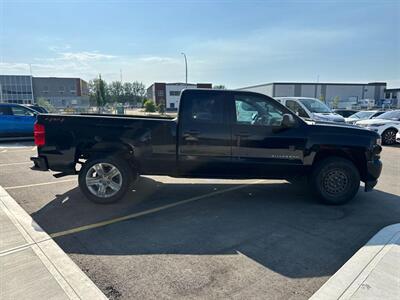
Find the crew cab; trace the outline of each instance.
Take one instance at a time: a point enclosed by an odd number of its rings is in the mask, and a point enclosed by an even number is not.
[[[39,115],[34,132],[38,155],[32,158],[36,169],[58,171],[57,177],[72,174],[79,174],[78,181],[83,194],[92,201],[100,203],[110,203],[121,199],[129,189],[132,182],[141,175],[166,175],[176,177],[217,178],[242,178],[292,179],[307,176],[313,191],[323,202],[330,204],[342,204],[353,198],[359,190],[360,181],[365,182],[365,190],[369,191],[376,185],[382,166],[379,154],[381,150],[379,134],[356,126],[331,123],[306,122],[283,105],[266,95],[244,91],[214,90],[203,89],[187,90],[181,93],[178,117],[174,119],[147,117],[104,115],[57,115],[47,114]]]

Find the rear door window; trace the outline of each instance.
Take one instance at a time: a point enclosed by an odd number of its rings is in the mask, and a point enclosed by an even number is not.
[[[13,115],[18,116],[33,116],[33,112],[29,110],[26,108],[18,106],[13,106],[11,108]]]
[[[224,103],[224,99],[221,95],[211,94],[205,95],[198,94],[200,95],[193,95],[187,102],[187,112],[185,116],[190,119],[190,122],[201,123],[209,123],[220,124],[224,122],[224,115],[223,111]]]

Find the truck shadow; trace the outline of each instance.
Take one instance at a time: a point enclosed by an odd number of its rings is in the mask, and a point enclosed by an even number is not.
[[[318,203],[303,186],[286,183],[270,183],[254,185],[212,197],[205,198],[136,218],[93,229],[86,230],[56,238],[57,243],[68,253],[95,255],[156,255],[160,254],[183,255],[244,255],[264,266],[287,277],[296,278],[328,276],[335,272],[362,246],[378,231],[386,225],[400,222],[400,196],[376,190],[370,193],[359,192],[358,196],[349,204],[342,206],[327,206]],[[145,177],[139,184],[138,189],[129,194],[119,203],[112,205],[96,205],[86,200],[77,188],[57,197],[32,215],[36,222],[49,233],[58,232],[151,209],[200,195],[235,186],[231,184],[205,183],[200,184],[162,183]]]

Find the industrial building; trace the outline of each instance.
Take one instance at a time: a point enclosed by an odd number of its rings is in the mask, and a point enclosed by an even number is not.
[[[385,89],[385,101],[390,102],[390,103],[392,106],[396,106],[400,108],[400,88],[393,88],[391,89]]]
[[[152,100],[157,105],[164,105],[165,108],[171,110],[176,110],[179,106],[180,93],[183,89],[190,88],[212,88],[212,83],[199,83],[195,84],[191,83],[166,83],[156,82],[151,85],[147,90],[147,98]]]
[[[325,102],[331,107],[336,106],[335,108],[350,108],[359,105],[361,99],[372,99],[378,104],[380,100],[385,98],[386,82],[358,83],[303,83],[281,82],[270,83],[257,85],[240,88],[239,90],[245,90],[257,92],[273,97],[310,97],[319,99]]]
[[[89,94],[87,82],[79,78],[70,78],[48,77],[33,77],[33,91],[35,100],[42,98],[47,99],[55,108],[85,108],[89,107]]]
[[[34,77],[27,75],[0,75],[0,103],[34,104],[39,98],[43,98],[47,100],[56,108],[85,108],[89,107],[89,96],[87,82],[79,78],[40,77]]]
[[[24,75],[0,75],[0,103],[11,103],[26,104],[30,104],[34,103],[34,100],[32,84],[32,76]]]

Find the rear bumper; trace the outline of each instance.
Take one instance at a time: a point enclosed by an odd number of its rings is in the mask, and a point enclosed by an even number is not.
[[[38,156],[40,157],[30,157],[31,161],[33,161],[34,165],[32,169],[37,170],[43,171],[47,171],[49,170],[47,161],[45,157]]]
[[[378,179],[381,173],[382,169],[382,163],[379,159],[375,159],[375,160],[367,162],[367,168],[368,178],[365,182],[365,192],[370,191],[375,187],[377,183],[377,179]]]

